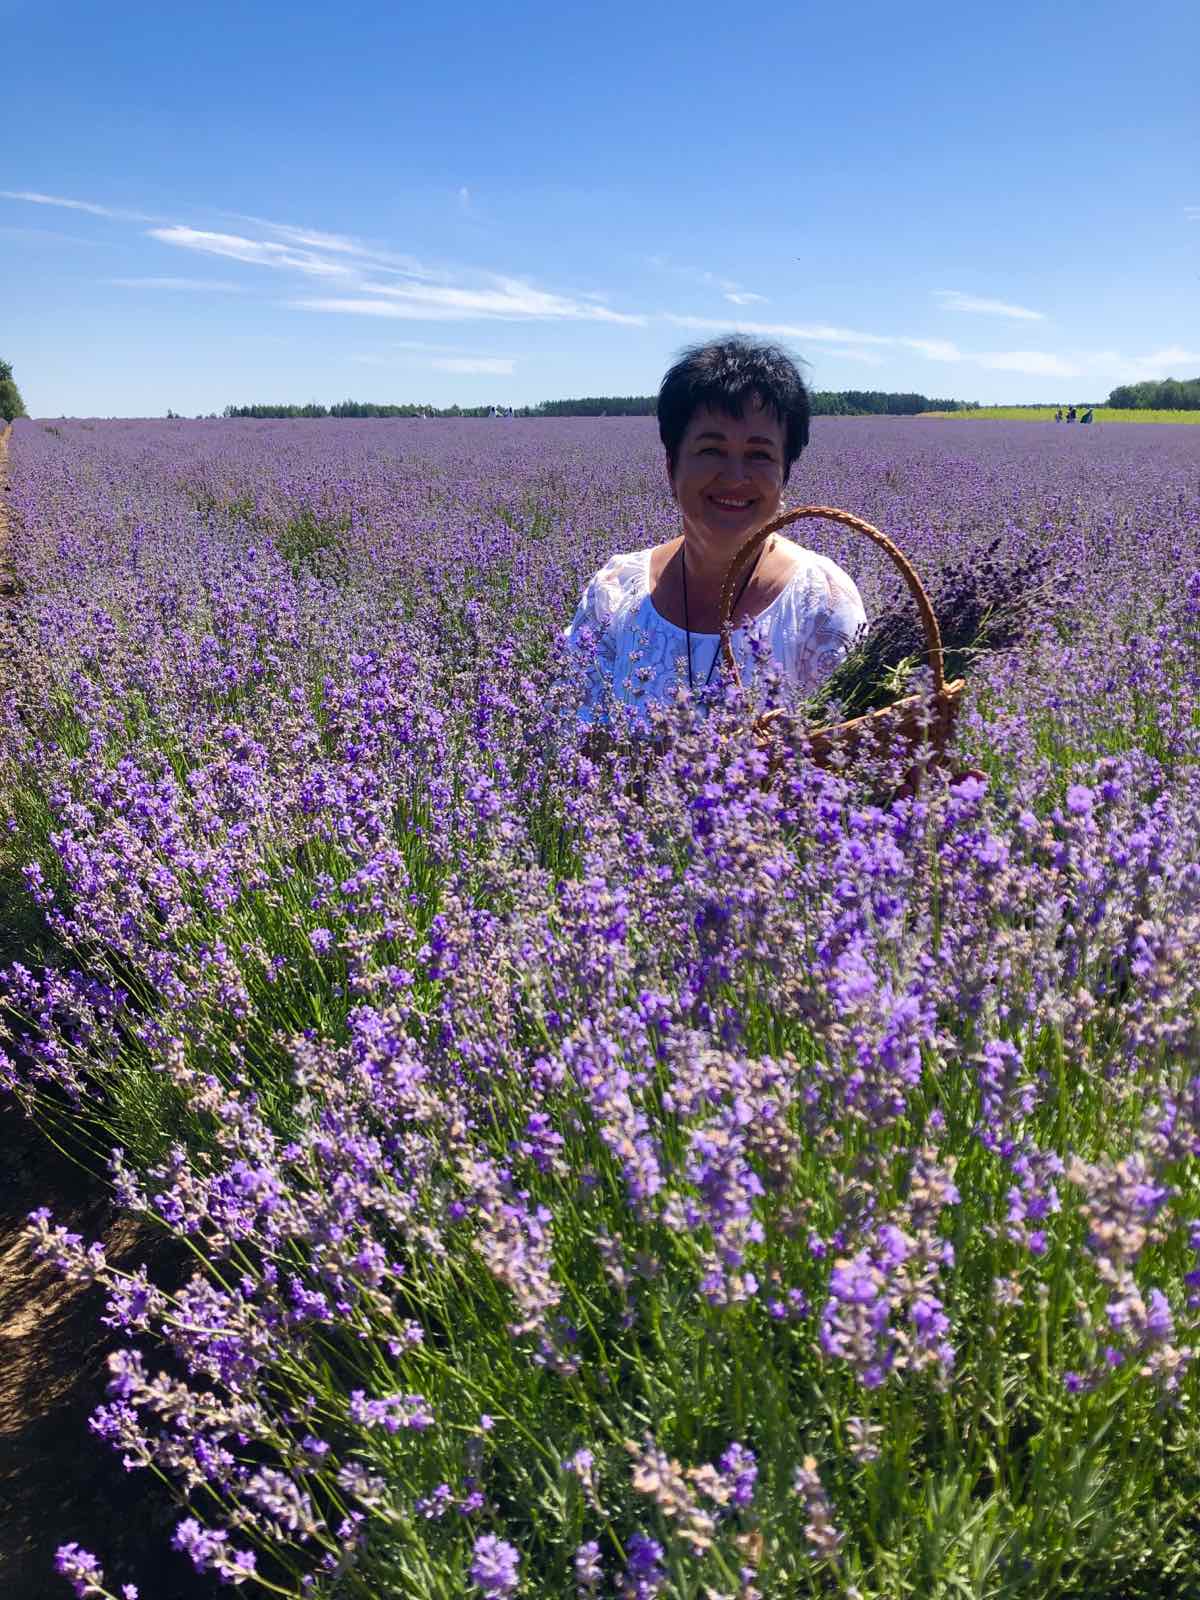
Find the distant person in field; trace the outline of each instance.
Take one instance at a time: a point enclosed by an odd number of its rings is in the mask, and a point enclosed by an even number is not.
[[[1058,423],[1061,423],[1063,419],[1063,412],[1060,406],[1056,412],[1054,420]]]
[[[587,654],[590,686],[580,717],[590,723],[603,720],[608,691],[635,709],[671,697],[680,683],[697,692],[721,678],[720,595],[731,558],[752,534],[780,514],[790,470],[809,440],[809,395],[794,361],[780,348],[734,336],[691,349],[667,372],[660,389],[657,414],[667,482],[679,515],[680,533],[658,545],[612,556],[590,579],[564,637],[570,646]],[[791,683],[808,694],[832,672],[867,619],[854,581],[836,563],[777,532],[761,548],[733,600],[731,644],[744,682],[753,680],[755,666],[750,639],[760,642]]]
[[[1076,408],[1072,405],[1068,411],[1066,421],[1071,422],[1076,421]]]
[[[1093,420],[1093,410],[1089,407],[1082,415],[1079,420],[1080,420],[1081,424],[1090,424]]]

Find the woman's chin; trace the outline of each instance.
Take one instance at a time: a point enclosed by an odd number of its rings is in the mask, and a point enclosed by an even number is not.
[[[712,542],[728,544],[733,550],[743,543],[770,520],[770,515],[757,510],[736,515],[719,513],[705,515],[704,530]]]

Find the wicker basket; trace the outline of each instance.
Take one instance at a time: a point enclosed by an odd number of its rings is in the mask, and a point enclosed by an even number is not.
[[[843,510],[825,506],[803,506],[784,513],[754,533],[734,555],[724,579],[720,605],[722,657],[735,683],[742,681],[731,643],[731,612],[739,578],[766,540],[774,533],[804,518],[821,518],[836,521],[871,540],[889,556],[900,571],[917,604],[927,638],[927,660],[933,674],[933,701],[915,694],[846,722],[806,731],[810,757],[822,766],[834,760],[851,763],[866,736],[874,750],[903,748],[915,761],[909,782],[925,768],[945,762],[965,682],[962,678],[947,683],[940,630],[928,595],[910,562],[892,541],[873,525]],[[759,733],[773,739],[772,722],[782,714],[773,711],[758,720]],[[917,758],[917,750],[924,744],[932,750],[928,759]]]

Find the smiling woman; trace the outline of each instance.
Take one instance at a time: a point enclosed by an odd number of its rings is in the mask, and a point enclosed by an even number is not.
[[[694,690],[710,684],[719,673],[721,584],[734,554],[754,532],[778,515],[790,470],[809,439],[809,398],[796,364],[781,349],[733,337],[691,349],[668,371],[659,392],[658,415],[668,483],[682,520],[681,535],[658,546],[615,556],[589,580],[565,637],[569,645],[588,655],[589,687],[580,715],[585,722],[604,721],[610,696],[636,709],[668,697],[683,680]],[[758,654],[777,661],[788,681],[808,693],[830,674],[867,619],[856,585],[836,563],[775,534],[760,551],[733,602],[731,644],[744,683],[752,679]]]

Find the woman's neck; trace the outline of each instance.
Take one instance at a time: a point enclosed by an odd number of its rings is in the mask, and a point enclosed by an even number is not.
[[[693,632],[716,633],[720,626],[720,598],[729,562],[744,538],[731,550],[727,544],[703,540],[698,547],[692,543],[692,530],[687,528],[686,534],[653,549],[649,561],[649,584],[652,603],[658,612],[677,627],[689,626]],[[734,625],[759,612],[781,593],[794,572],[795,561],[783,554],[788,542],[771,538],[759,552],[734,611]],[[683,561],[686,553],[686,578]]]
[[[717,541],[703,529],[685,523],[680,558],[686,562],[688,588],[701,600],[719,598],[730,562],[734,553],[725,541]]]
[[[686,560],[686,577],[689,590],[704,607],[717,606],[730,564],[737,551],[744,545],[750,534],[741,539],[731,548],[727,540],[715,539],[703,529],[685,522],[679,559]],[[763,550],[764,558],[770,550]]]

